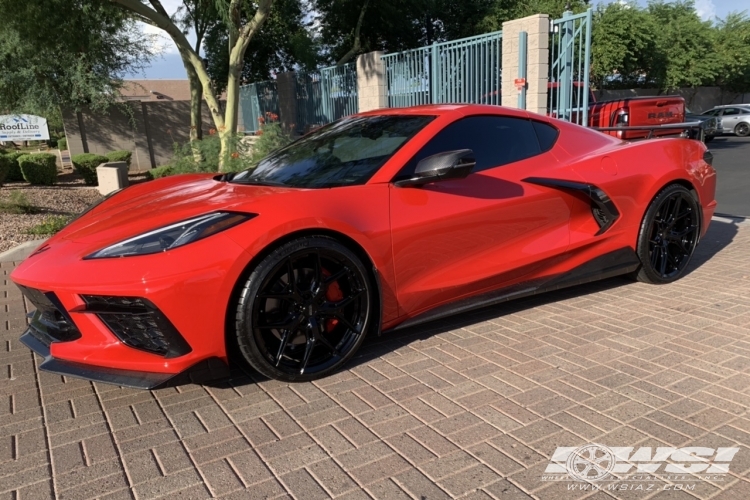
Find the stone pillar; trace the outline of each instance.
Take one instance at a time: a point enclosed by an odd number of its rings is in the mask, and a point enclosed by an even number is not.
[[[277,74],[277,87],[279,107],[279,120],[282,126],[286,130],[297,130],[297,103],[296,80],[296,76],[295,72],[285,72]]]
[[[518,90],[514,84],[514,80],[518,78],[519,44],[519,34],[522,30],[528,33],[527,57],[527,73],[526,110],[541,114],[546,114],[549,65],[549,37],[550,23],[549,16],[545,14],[539,14],[503,23],[502,62],[502,105],[507,107],[518,108]]]
[[[356,65],[357,75],[357,86],[359,112],[374,110],[387,107],[387,86],[385,65],[381,58],[383,51],[375,51],[358,56]]]

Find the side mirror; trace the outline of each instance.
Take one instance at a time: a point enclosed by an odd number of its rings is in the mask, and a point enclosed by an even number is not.
[[[425,158],[417,164],[414,175],[412,178],[397,181],[393,184],[399,187],[418,186],[442,180],[465,178],[470,174],[476,163],[473,151],[470,149],[462,149],[439,153]]]

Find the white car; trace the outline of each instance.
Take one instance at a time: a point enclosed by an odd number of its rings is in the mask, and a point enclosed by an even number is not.
[[[750,105],[727,105],[725,106],[717,106],[709,110],[702,113],[702,115],[713,116],[720,120],[722,129],[726,132],[730,132],[742,137],[750,135]]]

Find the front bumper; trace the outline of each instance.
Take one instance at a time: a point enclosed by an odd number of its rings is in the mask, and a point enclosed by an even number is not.
[[[227,309],[234,285],[249,259],[241,248],[219,233],[213,237],[170,252],[140,257],[86,260],[82,258],[91,248],[76,242],[52,239],[48,249],[33,254],[14,270],[10,278],[28,295],[29,290],[53,299],[56,304],[40,327],[28,329],[23,335],[24,343],[44,358],[42,369],[61,374],[132,387],[149,389],[166,385],[228,376],[225,328]],[[180,337],[153,337],[158,343],[166,338],[169,342],[165,349],[151,348],[119,332],[128,319],[124,312],[136,317],[128,327],[148,331],[156,324],[163,334],[165,324],[171,325]],[[142,298],[130,312],[127,305],[92,300],[97,299],[125,299]],[[38,330],[45,330],[45,321],[53,335],[46,339]],[[36,300],[28,299],[38,307],[44,301],[37,296]],[[62,333],[54,328],[65,323],[72,328],[63,328]],[[182,347],[175,339],[184,341]]]
[[[228,377],[229,370],[225,362],[215,357],[209,358],[199,362],[182,372],[174,374],[168,373],[142,372],[110,368],[79,363],[57,359],[51,356],[49,346],[39,338],[39,332],[29,328],[20,338],[21,342],[44,359],[39,368],[52,373],[133,388],[142,389],[156,389],[169,386],[191,383],[204,383],[209,381]]]

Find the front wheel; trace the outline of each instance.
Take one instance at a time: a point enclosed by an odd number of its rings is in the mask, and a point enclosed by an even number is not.
[[[735,133],[737,136],[744,137],[750,135],[750,126],[746,123],[739,123],[735,128]]]
[[[650,204],[643,219],[637,244],[637,253],[642,265],[635,277],[640,281],[655,284],[661,284],[673,282],[683,276],[698,242],[700,209],[692,193],[682,185],[672,184],[663,189]]]
[[[298,238],[278,247],[260,262],[252,272],[241,291],[236,309],[235,339],[240,352],[245,361],[260,373],[268,377],[289,382],[311,380],[321,378],[337,370],[351,358],[362,343],[367,332],[378,320],[375,316],[377,295],[371,279],[364,265],[354,253],[334,239],[321,236]]]

